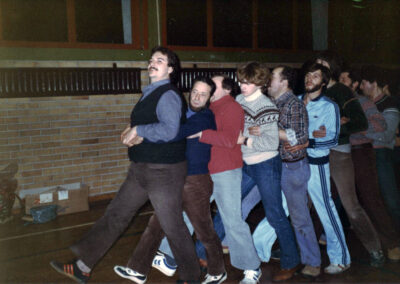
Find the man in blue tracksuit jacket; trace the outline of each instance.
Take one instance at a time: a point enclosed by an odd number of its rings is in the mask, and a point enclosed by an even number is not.
[[[306,94],[299,96],[305,103],[309,118],[309,138],[307,152],[311,172],[311,176],[308,183],[308,192],[324,228],[327,238],[327,251],[330,261],[330,265],[324,269],[325,273],[334,274],[341,273],[350,267],[350,257],[341,223],[333,201],[331,197],[330,186],[329,153],[331,148],[337,145],[340,131],[340,116],[338,106],[323,94],[323,91],[329,81],[330,75],[329,69],[320,64],[313,64],[307,70],[305,78],[305,86]]]

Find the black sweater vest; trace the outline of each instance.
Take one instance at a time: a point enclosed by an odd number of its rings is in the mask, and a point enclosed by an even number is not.
[[[168,143],[163,142],[157,143],[153,143],[145,139],[141,144],[128,148],[129,159],[134,162],[156,163],[161,164],[171,164],[181,162],[185,160],[185,139],[179,141]],[[186,114],[186,102],[178,89],[170,84],[165,84],[156,89],[144,99],[137,103],[131,114],[131,127],[138,125],[145,125],[159,122],[156,112],[157,105],[162,95],[169,90],[175,91],[180,97],[182,101],[181,118],[180,124],[183,124],[186,119],[185,112]]]

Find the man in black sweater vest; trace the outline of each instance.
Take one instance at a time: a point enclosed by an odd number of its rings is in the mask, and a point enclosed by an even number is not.
[[[179,70],[179,59],[175,53],[165,47],[154,47],[152,52],[148,67],[151,84],[143,89],[143,95],[132,111],[130,125],[121,133],[121,142],[128,147],[128,154],[131,161],[127,177],[115,197],[109,205],[103,217],[98,220],[87,234],[70,248],[76,255],[79,260],[66,264],[51,261],[51,265],[59,272],[81,283],[85,283],[89,278],[92,269],[125,230],[139,209],[143,205],[150,199],[161,226],[169,242],[177,263],[180,279],[187,281],[197,280],[200,276],[200,270],[192,239],[182,217],[182,191],[187,171],[187,167],[185,159],[185,140],[170,142],[177,134],[180,126],[185,120],[186,104],[182,96],[175,86],[169,82],[175,80]],[[139,252],[135,251],[125,266],[115,266],[114,271],[120,276],[139,284],[146,282],[151,263],[144,264]],[[142,236],[153,231],[148,227]],[[157,250],[159,244],[155,244],[155,248],[147,248]]]

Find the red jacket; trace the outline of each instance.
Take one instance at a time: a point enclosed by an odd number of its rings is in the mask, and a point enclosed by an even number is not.
[[[206,130],[202,132],[200,142],[211,144],[211,158],[208,167],[211,175],[213,174],[229,170],[240,168],[243,166],[241,147],[237,142],[240,131],[243,132],[244,126],[244,112],[242,108],[229,94],[216,101],[211,103],[210,108],[214,114],[217,128],[217,130]]]

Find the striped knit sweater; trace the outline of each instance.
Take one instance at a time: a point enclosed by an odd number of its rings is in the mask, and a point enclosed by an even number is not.
[[[279,111],[273,102],[266,96],[261,93],[261,91],[258,91],[249,97],[247,97],[240,95],[236,98],[237,102],[241,105],[245,113],[244,136],[249,137],[249,141],[246,147],[245,145],[242,146],[243,160],[248,164],[253,164],[261,162],[278,155],[279,139],[278,129]],[[261,136],[256,136],[250,135],[248,129],[251,126],[260,126]]]
[[[385,131],[386,125],[385,119],[382,114],[378,110],[375,104],[367,98],[363,96],[357,96],[357,97],[366,116],[368,121],[368,130],[352,134],[350,138],[351,145],[358,145],[368,143],[372,143],[374,139],[371,139],[366,136],[370,133],[376,133]]]

